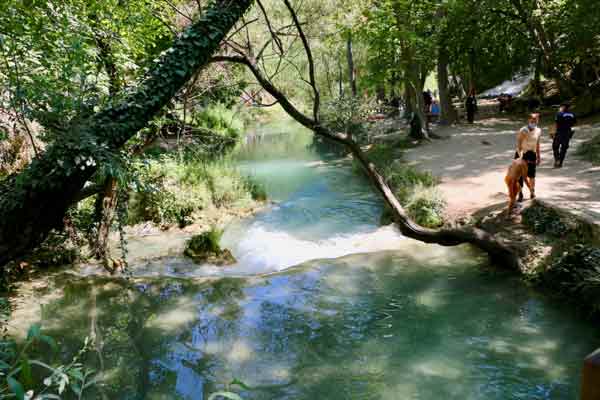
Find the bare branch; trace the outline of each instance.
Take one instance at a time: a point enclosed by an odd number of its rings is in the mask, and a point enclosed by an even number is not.
[[[258,18],[255,18],[251,20],[243,23],[239,28],[235,30],[230,34],[229,35],[227,39],[228,40],[235,36],[235,35],[248,26],[257,21],[258,21]]]
[[[166,3],[178,14],[182,16],[188,20],[189,22],[193,22],[193,19],[188,15],[183,12],[169,0],[162,0]]]
[[[260,9],[264,17],[269,31],[273,40],[277,46],[281,55],[283,55],[283,47],[280,38],[276,35],[278,34],[273,31],[272,25],[264,7],[261,1],[257,0],[256,2]]]
[[[309,65],[309,78],[313,91],[314,99],[313,112],[313,116],[314,120],[318,123],[319,119],[320,97],[316,83],[315,74],[315,68],[312,53],[310,46],[299,21],[296,13],[288,0],[284,0],[284,2],[289,11],[292,18],[295,26],[302,41],[306,54]]]

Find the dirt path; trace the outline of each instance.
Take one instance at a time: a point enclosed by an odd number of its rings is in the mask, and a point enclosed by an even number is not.
[[[441,179],[440,189],[448,202],[448,213],[450,218],[459,218],[487,206],[507,201],[506,188],[504,182],[504,175],[514,155],[516,131],[524,125],[523,121],[500,118],[490,118],[471,125],[460,125],[451,127],[439,128],[434,132],[443,138],[407,151],[405,160],[421,169],[428,170]],[[536,184],[537,197],[559,207],[572,210],[600,224],[600,168],[582,160],[575,156],[576,147],[594,134],[600,133],[600,123],[584,122],[578,127],[562,169],[553,169],[552,143],[548,133],[548,127],[544,125],[544,134],[541,145],[542,153],[542,162],[538,169]],[[527,200],[529,192],[525,189],[524,193]]]

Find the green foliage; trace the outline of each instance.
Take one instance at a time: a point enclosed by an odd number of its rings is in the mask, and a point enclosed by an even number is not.
[[[221,229],[213,226],[210,230],[194,236],[186,243],[184,254],[199,263],[208,263],[221,266],[234,264],[236,260],[228,249],[222,249],[219,244],[223,233]]]
[[[566,223],[564,218],[554,209],[543,207],[536,206],[532,207],[529,207],[522,212],[522,221],[525,225],[530,227],[534,233],[540,235],[545,233],[557,238],[562,238],[566,235],[574,233],[577,227],[576,225],[571,225]]]
[[[415,187],[428,188],[435,186],[438,182],[436,178],[429,172],[422,172],[411,166],[397,162],[389,164],[387,167],[382,168],[382,174],[386,179],[391,188],[394,190],[397,197],[402,203],[406,203],[414,191]]]
[[[221,253],[220,241],[223,234],[222,230],[216,227],[212,227],[210,230],[201,234],[193,236],[186,245],[186,248],[194,252],[199,253]]]
[[[595,314],[600,313],[600,248],[582,244],[578,244],[573,246],[566,251],[547,268],[541,275],[542,283],[548,287],[552,288],[559,294],[571,299],[576,299],[581,304],[591,307],[590,311]]]
[[[446,204],[442,196],[435,187],[439,181],[429,172],[422,172],[411,166],[401,162],[400,156],[391,145],[383,145],[379,144],[371,147],[366,154],[370,161],[374,163],[396,196],[411,218],[417,223],[426,227],[434,228],[442,226],[444,222],[444,212]],[[391,214],[389,209],[385,209],[381,220],[382,224],[391,223]],[[409,144],[403,142],[394,147],[401,148]],[[354,161],[353,168],[360,169],[359,163]]]
[[[164,157],[159,160],[147,160],[135,163],[135,172],[136,176],[134,190],[130,203],[128,223],[133,224],[145,221],[151,221],[163,225],[175,223],[182,227],[190,224],[193,220],[192,213],[206,208],[210,201],[210,191],[205,181],[195,173],[195,169],[186,164],[180,163],[171,158]]]
[[[248,177],[244,177],[244,184],[246,188],[249,192],[253,200],[265,202],[268,197],[266,189],[264,185],[251,176],[246,176]]]
[[[188,225],[194,221],[197,213],[210,207],[230,207],[247,204],[253,200],[262,200],[266,195],[264,189],[251,178],[245,177],[233,166],[231,161],[224,158],[215,160],[193,161],[180,161],[168,156],[164,156],[155,160],[147,160],[136,162],[135,167],[136,175],[133,194],[130,203],[128,223],[133,224],[145,221],[151,221],[164,225],[175,223],[182,227]]]
[[[444,212],[446,203],[439,191],[434,187],[423,187],[422,184],[417,184],[412,190],[406,203],[406,208],[409,215],[414,221],[420,225],[431,228],[436,228],[442,226],[444,222]]]
[[[235,138],[239,137],[244,132],[244,124],[245,122],[241,114],[241,111],[230,108],[221,103],[216,103],[208,106],[193,115],[193,120],[195,125],[205,128],[224,136]]]
[[[13,340],[4,338],[0,340],[0,398],[16,398],[17,400],[55,398],[61,398],[70,392],[78,399],[84,398],[84,393],[96,384],[95,371],[83,365],[80,361],[88,350],[91,344],[87,337],[82,348],[68,364],[52,364],[33,357],[37,354],[45,354],[45,358],[50,358],[58,352],[58,346],[53,338],[44,334],[39,324],[34,324],[29,329],[24,343],[18,344]]]
[[[577,154],[584,159],[591,162],[595,165],[600,165],[600,135],[597,136],[581,144],[577,149]]]
[[[363,124],[369,114],[371,105],[363,101],[359,98],[355,98],[348,96],[335,99],[325,103],[322,112],[321,117],[327,127],[334,132],[341,132],[352,135],[356,138],[365,132]]]

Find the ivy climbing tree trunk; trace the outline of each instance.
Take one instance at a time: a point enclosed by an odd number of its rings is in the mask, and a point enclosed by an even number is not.
[[[110,262],[111,256],[109,242],[109,237],[114,218],[118,200],[117,196],[118,192],[118,183],[116,178],[111,175],[107,175],[104,181],[103,191],[98,194],[96,200],[96,217],[97,229],[95,243],[92,243],[94,257],[102,262],[105,268],[111,270]],[[109,79],[109,95],[112,97],[117,96],[121,88],[121,82],[110,44],[99,32],[96,36],[96,43],[98,50],[98,55],[102,65]]]
[[[108,106],[94,115],[71,126],[62,140],[50,146],[44,154],[37,158],[22,172],[4,179],[0,186],[0,265],[24,255],[43,241],[51,229],[60,227],[66,211],[74,202],[86,183],[95,172],[97,164],[111,159],[130,137],[146,125],[151,117],[159,112],[186,82],[201,68],[207,65],[225,36],[251,5],[252,0],[222,0],[205,9],[204,13],[175,40],[173,45],[150,70],[140,84],[119,102]]]

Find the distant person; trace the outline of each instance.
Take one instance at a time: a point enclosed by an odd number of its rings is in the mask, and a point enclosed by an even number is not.
[[[567,151],[569,147],[569,143],[573,135],[573,127],[576,123],[576,117],[570,110],[570,104],[566,103],[563,103],[555,117],[556,128],[553,139],[554,167],[557,168],[562,168]]]
[[[465,106],[467,115],[467,119],[470,124],[474,123],[475,114],[477,111],[477,100],[475,94],[475,90],[471,89],[466,99]]]
[[[499,104],[499,111],[500,113],[504,112],[508,112],[511,106],[512,100],[512,96],[509,94],[503,93],[499,96],[498,100]]]
[[[521,128],[517,134],[517,145],[515,159],[519,158],[523,160],[527,163],[527,175],[529,182],[528,188],[529,187],[531,195],[531,199],[535,199],[535,188],[536,168],[541,162],[540,143],[540,139],[542,135],[542,131],[539,127],[539,113],[534,113],[529,116],[528,125]],[[518,197],[519,202],[523,202],[523,195],[522,191],[523,183],[523,177],[520,180],[520,189]]]
[[[517,195],[521,193],[523,182],[525,182],[531,190],[530,181],[528,178],[528,165],[526,161],[520,158],[513,161],[507,172],[505,179],[509,194],[508,214],[510,214],[514,207]]]
[[[439,103],[435,100],[433,100],[431,107],[431,114],[432,120],[436,121],[439,119],[440,113],[440,107]]]
[[[423,92],[424,108],[425,108],[424,111],[427,115],[431,110],[431,106],[433,102],[433,98],[431,92],[428,90]]]

